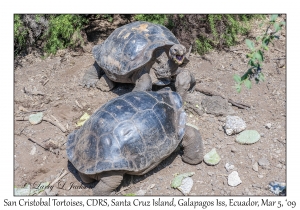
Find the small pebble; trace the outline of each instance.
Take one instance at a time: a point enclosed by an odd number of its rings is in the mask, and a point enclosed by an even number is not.
[[[268,160],[264,157],[258,160],[258,164],[261,166],[268,166],[270,164]]]
[[[30,155],[35,155],[37,149],[36,146],[33,146],[30,152]]]
[[[258,178],[262,179],[264,176],[260,174],[259,173]]]
[[[233,145],[231,148],[231,152],[235,153],[236,151],[237,153],[237,150]]]
[[[242,183],[242,182],[239,176],[237,171],[233,171],[232,173],[228,175],[228,185],[231,186],[235,187],[236,186]]]
[[[241,117],[235,116],[228,116],[227,115],[226,120],[224,127],[225,131],[227,135],[231,135],[239,133],[244,130],[246,129],[246,125],[245,121],[240,118]]]
[[[214,175],[214,173],[212,172],[208,172],[206,173],[210,176]]]
[[[252,167],[253,170],[257,172],[258,172],[258,164],[259,163],[255,162]]]
[[[268,129],[270,129],[272,125],[270,124],[272,123],[268,123],[264,126]]]
[[[234,170],[234,165],[231,165],[228,163],[225,164],[225,169],[228,171],[232,170],[233,168]]]

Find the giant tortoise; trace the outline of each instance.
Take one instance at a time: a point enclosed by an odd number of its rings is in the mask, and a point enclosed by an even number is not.
[[[120,185],[124,174],[141,175],[146,173],[155,167],[166,158],[181,144],[184,152],[181,159],[190,164],[199,164],[203,159],[203,144],[199,131],[193,127],[186,125],[186,114],[182,106],[182,100],[178,93],[171,91],[168,87],[158,91],[136,91],[125,94],[110,101],[97,110],[84,124],[80,129],[76,130],[69,134],[67,142],[67,155],[69,160],[78,171],[82,181],[88,183],[99,180],[98,184],[93,189],[93,195],[108,195],[116,188]]]
[[[161,85],[168,85],[172,79],[176,79],[175,86],[177,91],[184,99],[187,91],[195,85],[195,80],[193,75],[186,69],[179,67],[182,63],[187,63],[191,48],[187,51],[185,47],[181,45],[174,35],[164,26],[143,21],[136,21],[116,29],[109,36],[103,43],[93,47],[92,52],[96,62],[87,70],[82,80],[81,84],[88,87],[95,86],[104,91],[109,91],[115,86],[114,82],[125,83],[131,83],[135,84],[134,91],[144,91],[152,89],[152,84]]]

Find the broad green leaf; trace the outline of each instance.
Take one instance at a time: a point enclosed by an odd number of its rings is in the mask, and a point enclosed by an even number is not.
[[[269,49],[265,43],[262,43],[262,47],[263,49],[268,51]]]
[[[248,79],[244,80],[244,82],[245,86],[249,89],[251,89],[252,85],[251,81]]]
[[[241,77],[239,75],[235,74],[233,77],[233,79],[234,79],[236,83],[240,83],[241,81]]]
[[[254,55],[257,60],[261,62],[263,61],[263,58],[261,52],[260,54],[258,50]]]
[[[236,137],[236,141],[239,143],[244,144],[252,144],[256,142],[260,139],[260,134],[255,130],[246,130],[242,132]]]
[[[265,78],[263,73],[259,73],[259,78],[258,76],[259,81],[265,81]]]
[[[270,21],[273,22],[277,19],[278,15],[279,14],[274,14],[272,15],[271,16]]]
[[[251,40],[247,39],[246,40],[245,42],[248,47],[251,51],[254,51],[255,49],[254,44]]]
[[[270,42],[270,36],[265,37],[262,41],[262,43],[263,43],[267,46]]]
[[[189,172],[187,173],[177,175],[172,181],[171,184],[172,189],[173,188],[178,188],[181,184],[183,179],[187,177],[189,177],[195,174],[195,172]]]
[[[279,31],[281,28],[279,24],[280,23],[275,22],[273,26],[274,26],[275,32],[275,33]]]
[[[221,159],[217,152],[216,153],[216,149],[214,147],[211,151],[204,156],[204,162],[208,164],[209,165],[217,165]]]

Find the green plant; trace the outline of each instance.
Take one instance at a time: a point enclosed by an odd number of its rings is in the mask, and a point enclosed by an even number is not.
[[[200,54],[204,54],[207,53],[213,49],[213,48],[212,44],[210,40],[202,36],[199,37],[199,38],[195,40],[195,49],[196,47],[195,51]]]
[[[135,20],[144,21],[152,22],[153,23],[162,25],[167,26],[169,25],[168,16],[169,15],[163,14],[138,14],[134,16]]]
[[[135,193],[128,193],[126,194],[124,195],[126,196],[136,196]]]
[[[252,86],[251,79],[254,77],[257,84],[260,81],[264,81],[265,79],[264,74],[261,72],[264,59],[264,51],[269,50],[268,45],[273,42],[274,39],[278,39],[280,37],[276,34],[283,28],[281,27],[285,25],[285,22],[276,22],[278,15],[273,14],[275,15],[271,15],[270,20],[268,23],[268,26],[263,35],[261,36],[256,37],[256,42],[260,42],[259,43],[258,47],[255,47],[255,43],[252,41],[248,39],[246,39],[245,43],[250,50],[250,52],[245,56],[249,59],[248,64],[250,67],[245,74],[241,77],[239,75],[235,74],[233,77],[236,83],[236,88],[237,92],[241,92],[241,85],[244,84],[249,90]],[[273,27],[273,30],[271,30],[271,27]]]
[[[21,19],[21,15],[15,14],[14,17],[14,41],[15,51],[14,49],[15,54],[16,54],[21,51],[22,47],[23,49],[26,43],[26,37],[28,33],[28,32],[25,28],[22,20]]]
[[[47,53],[54,54],[56,53],[58,49],[61,49],[69,47],[76,47],[76,46],[81,44],[82,42],[82,38],[80,34],[80,32],[84,26],[87,22],[87,20],[84,16],[78,15],[66,14],[68,15],[54,15],[50,16],[50,24],[49,28],[47,32],[44,36],[43,38],[47,40],[46,44],[44,49]]]
[[[113,20],[113,15],[109,14],[103,14],[102,17],[106,19],[108,19],[109,22],[112,22]]]

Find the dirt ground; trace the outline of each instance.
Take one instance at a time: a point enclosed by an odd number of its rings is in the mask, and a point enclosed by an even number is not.
[[[235,115],[243,119],[246,123],[248,130],[256,130],[260,133],[261,137],[257,143],[250,145],[242,145],[235,142],[236,135],[228,136],[222,128],[226,116],[217,116],[205,113],[198,115],[188,110],[188,122],[198,126],[204,142],[204,155],[215,147],[222,160],[217,165],[210,166],[203,162],[197,165],[190,165],[183,162],[180,155],[182,151],[176,151],[156,168],[144,175],[140,176],[125,175],[123,181],[113,194],[122,195],[139,192],[145,195],[183,195],[180,191],[170,187],[170,183],[176,173],[195,172],[192,178],[194,183],[190,195],[274,195],[268,188],[269,183],[273,181],[286,182],[286,69],[284,64],[286,47],[285,30],[266,54],[263,72],[267,81],[256,84],[249,90],[244,87],[240,93],[235,92],[233,74],[243,75],[247,71],[246,46],[243,41],[229,50],[220,52],[214,51],[204,56],[192,54],[191,60],[185,68],[189,69],[195,76],[199,87],[214,91],[235,101],[251,105],[250,109],[242,109],[232,106]],[[92,54],[88,52],[79,53],[65,50],[54,56],[43,59],[33,53],[20,60],[20,64],[14,68],[14,186],[23,187],[26,183],[36,188],[40,183],[54,181],[65,169],[68,173],[54,184],[51,191],[43,192],[49,195],[92,195],[92,188],[95,184],[85,184],[81,182],[76,170],[68,160],[66,153],[66,145],[67,135],[75,129],[77,121],[85,113],[91,114],[101,106],[113,98],[131,91],[134,85],[120,84],[110,92],[103,92],[95,88],[88,89],[78,85],[86,70],[94,61]],[[45,121],[35,125],[31,125],[28,120],[20,121],[16,119],[38,112],[43,112],[44,116],[61,124],[66,129],[65,133],[57,126]],[[233,171],[237,171],[242,183],[235,187],[229,186],[227,182],[228,176]],[[189,95],[200,103],[206,96],[199,92],[195,91]],[[259,166],[254,171],[253,166],[262,158],[267,159],[268,164]],[[226,162],[235,166],[228,172],[225,167]],[[260,32],[253,30],[251,35],[254,37]],[[104,41],[99,38],[98,43]],[[265,126],[270,123],[270,127]]]

